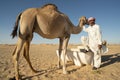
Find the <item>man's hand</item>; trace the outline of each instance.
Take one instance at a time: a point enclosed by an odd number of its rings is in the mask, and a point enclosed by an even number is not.
[[[102,45],[99,44],[98,47],[100,50],[102,47]]]

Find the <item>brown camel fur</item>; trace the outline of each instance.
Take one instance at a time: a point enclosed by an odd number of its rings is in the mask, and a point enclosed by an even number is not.
[[[19,74],[18,63],[19,55],[21,51],[21,50],[23,46],[24,52],[23,54],[25,58],[33,72],[37,72],[36,71],[32,66],[29,57],[29,51],[30,43],[33,37],[33,32],[35,32],[37,33],[44,38],[50,39],[59,38],[60,45],[59,46],[59,54],[58,63],[58,67],[60,67],[60,58],[61,52],[62,50],[64,54],[63,69],[63,73],[65,74],[67,73],[66,68],[65,59],[66,51],[68,43],[70,36],[70,34],[77,34],[81,32],[83,27],[87,22],[87,20],[85,16],[81,17],[79,22],[78,26],[74,26],[68,17],[69,16],[67,16],[58,10],[57,6],[53,4],[47,4],[42,7],[38,8],[30,8],[19,14],[16,21],[14,29],[11,35],[12,35],[13,39],[16,35],[17,37],[17,30],[19,25],[19,32],[18,41],[15,49],[13,53],[13,58],[15,70],[16,76],[15,75],[16,79],[17,80],[20,78]]]

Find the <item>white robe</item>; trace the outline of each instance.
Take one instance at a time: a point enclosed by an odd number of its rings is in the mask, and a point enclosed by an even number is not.
[[[83,30],[86,32],[88,32],[88,45],[90,49],[94,52],[98,51],[99,50],[98,47],[99,43],[101,46],[102,42],[102,38],[101,40],[102,36],[101,38],[101,33],[99,25],[95,24],[96,25],[90,26],[87,28],[86,29],[84,25]]]
[[[90,49],[94,54],[93,66],[97,68],[99,68],[101,63],[101,56],[100,52],[101,54],[99,47],[98,49],[98,45],[102,45],[102,38],[101,40],[102,36],[101,38],[101,33],[99,25],[95,24],[96,25],[90,26],[87,28],[86,29],[84,25],[83,30],[86,32],[88,32],[88,45]]]

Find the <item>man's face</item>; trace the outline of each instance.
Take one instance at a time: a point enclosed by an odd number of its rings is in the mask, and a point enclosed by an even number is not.
[[[88,20],[88,24],[92,26],[95,24],[95,21],[93,20],[89,21]]]

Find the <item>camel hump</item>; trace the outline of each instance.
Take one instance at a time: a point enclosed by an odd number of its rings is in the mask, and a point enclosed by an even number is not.
[[[49,9],[58,11],[58,9],[56,5],[54,4],[46,4],[41,7],[41,8],[45,9]]]

